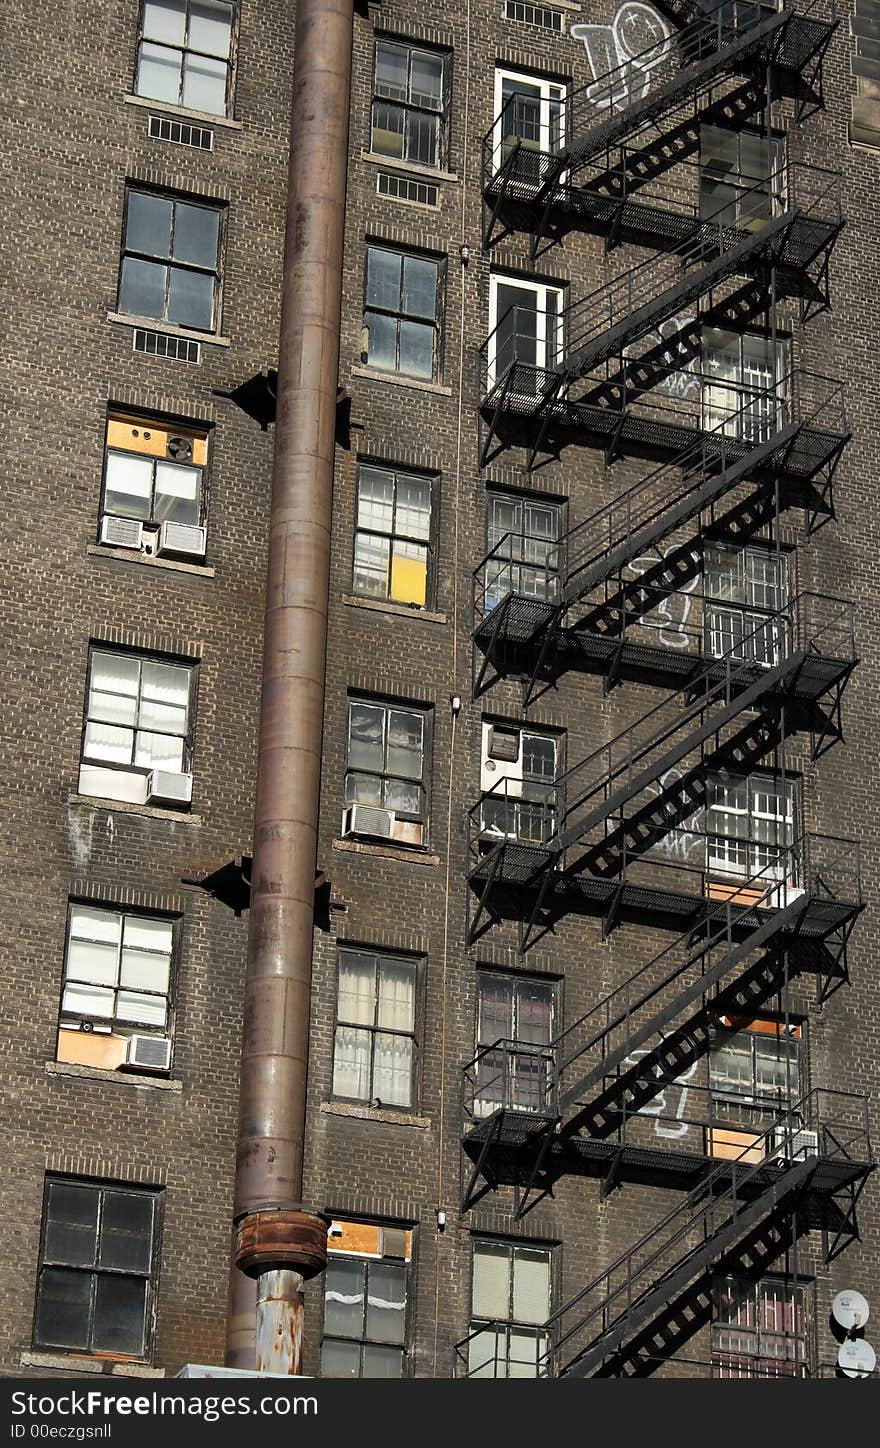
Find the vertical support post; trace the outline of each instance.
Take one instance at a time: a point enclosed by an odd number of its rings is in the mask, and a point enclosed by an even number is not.
[[[314,906],[329,583],[329,568],[353,22],[353,0],[299,0],[297,11],[274,459],[268,553],[253,858],[234,1208],[238,1232],[231,1297],[236,1312],[227,1332],[227,1364],[254,1371],[257,1351],[250,1341],[248,1301],[235,1275],[240,1270],[257,1280],[263,1345],[272,1323],[283,1326],[285,1372],[301,1371],[301,1278],[321,1271],[326,1257],[326,1219],[301,1208]]]

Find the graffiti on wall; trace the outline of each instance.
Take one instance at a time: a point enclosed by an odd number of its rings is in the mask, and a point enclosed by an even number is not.
[[[691,646],[692,631],[687,630],[692,610],[692,596],[700,580],[698,576],[681,585],[676,591],[663,596],[655,607],[642,616],[642,625],[656,632],[659,642],[669,649],[686,650]],[[635,580],[655,568],[678,545],[673,545],[663,550],[657,549],[638,557],[626,566],[626,572]]]
[[[657,11],[640,0],[626,0],[616,12],[611,25],[574,24],[569,30],[572,38],[583,42],[593,78],[586,88],[587,98],[599,109],[612,109],[642,98],[650,90],[653,74],[671,51],[671,29]]]
[[[664,363],[659,361],[649,364],[659,370],[664,364],[668,366],[676,356],[680,343],[676,339],[689,328],[696,324],[696,315],[680,314],[674,317],[667,318],[637,343],[627,343],[622,350],[623,359],[640,362],[654,352],[665,353]],[[692,359],[651,383],[652,389],[680,399],[693,399],[698,401],[700,397],[701,380],[698,372],[694,371],[694,360]]]
[[[695,1059],[686,1071],[669,1080],[662,1066],[658,1065],[652,1068],[652,1073],[658,1081],[664,1081],[664,1087],[647,1103],[639,1109],[638,1114],[655,1118],[654,1131],[656,1136],[667,1139],[680,1139],[686,1136],[691,1128],[689,1123],[684,1120],[689,1093],[689,1084],[697,1069],[698,1063]],[[646,1056],[653,1054],[652,1048],[636,1049],[626,1057],[626,1064],[635,1065]],[[693,1048],[696,1055],[695,1042]]]

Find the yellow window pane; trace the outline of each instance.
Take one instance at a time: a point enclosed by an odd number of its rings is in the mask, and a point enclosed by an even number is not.
[[[414,604],[424,607],[426,600],[427,576],[427,564],[425,558],[410,558],[393,555],[391,567],[391,597],[394,601]]]

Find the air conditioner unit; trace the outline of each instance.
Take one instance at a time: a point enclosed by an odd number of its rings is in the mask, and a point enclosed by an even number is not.
[[[342,836],[357,834],[391,839],[396,816],[393,811],[377,807],[357,804],[350,806],[344,810],[342,818]]]
[[[484,723],[483,727],[480,789],[485,793],[495,790],[496,795],[518,799],[522,794],[523,771],[522,756],[522,733],[513,727],[508,729]]]
[[[177,773],[161,770],[152,770],[147,778],[147,803],[162,803],[180,805],[189,805],[192,799],[192,775],[187,773]]]
[[[166,521],[162,523],[159,535],[159,554],[171,553],[193,557],[203,558],[206,550],[206,529],[201,526],[189,525]]]
[[[101,519],[100,534],[100,543],[140,551],[143,544],[143,524],[139,521],[109,514],[105,514]]]
[[[767,1157],[777,1157],[790,1162],[804,1161],[813,1156],[818,1156],[818,1132],[809,1129],[780,1126],[773,1129],[768,1138]]]
[[[147,1071],[164,1072],[170,1070],[171,1058],[171,1040],[165,1037],[136,1034],[129,1039],[125,1063],[127,1067]]]

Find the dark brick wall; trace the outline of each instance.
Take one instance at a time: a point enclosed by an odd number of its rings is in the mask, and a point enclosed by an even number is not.
[[[221,1361],[246,922],[180,882],[248,848],[250,830],[271,437],[217,395],[275,361],[294,4],[280,0],[242,0],[234,130],[217,125],[211,155],[146,139],[146,110],[129,104],[138,5],[117,0],[93,20],[42,3],[4,7],[0,97],[3,177],[16,223],[1,235],[7,427],[6,567],[0,593],[7,650],[5,853],[14,864],[4,902],[8,999],[4,1118],[12,1127],[0,1230],[0,1369],[16,1373],[30,1347],[43,1180],[46,1169],[163,1184],[165,1208],[155,1365],[173,1374],[184,1360]],[[517,449],[479,472],[475,413],[478,348],[487,331],[489,267],[545,276],[581,296],[647,255],[574,232],[533,265],[524,233],[513,233],[488,256],[481,251],[481,138],[491,125],[494,64],[544,72],[579,85],[589,78],[582,45],[502,18],[502,0],[470,5],[382,5],[356,17],[340,380],[352,396],[350,448],[338,450],[319,864],[332,879],[330,928],[316,932],[305,1200],[336,1213],[391,1218],[416,1225],[409,1371],[446,1376],[469,1322],[470,1232],[487,1231],[557,1243],[557,1289],[561,1301],[669,1210],[673,1193],[631,1185],[601,1201],[598,1182],[567,1178],[518,1226],[510,1189],[500,1189],[461,1219],[460,1066],[473,1055],[476,964],[549,972],[563,979],[564,1024],[571,1024],[669,942],[662,933],[628,925],[603,942],[597,921],[571,916],[522,961],[510,926],[500,926],[467,950],[467,811],[478,795],[481,717],[522,718],[519,687],[510,682],[471,702],[471,573],[485,550],[485,490],[492,483],[565,497],[573,523],[643,475],[647,465],[621,460],[607,471],[598,452],[575,446],[528,481]],[[777,106],[794,158],[843,171],[845,227],[832,261],[832,310],[803,328],[791,303],[779,310],[801,364],[848,380],[853,440],[837,478],[837,520],[808,541],[795,513],[786,514],[786,540],[798,545],[798,584],[857,598],[860,664],[845,700],[845,740],[814,767],[801,735],[788,746],[788,763],[803,770],[804,817],[811,829],[862,839],[867,906],[850,948],[851,985],[820,1008],[802,981],[794,1004],[807,1010],[811,1085],[876,1092],[874,706],[878,676],[874,498],[877,287],[868,263],[874,252],[874,157],[848,146],[851,41],[840,26],[826,63],[826,110],[794,129],[790,104]],[[52,1073],[67,897],[77,890],[123,901],[123,890],[146,892],[183,916],[172,1090]],[[88,641],[175,640],[200,661],[193,818],[169,820],[75,799]],[[228,203],[221,330],[230,347],[205,346],[199,368],[133,355],[129,329],[112,322],[125,180],[144,180]],[[214,576],[183,574],[92,553],[107,402],[150,407],[214,424],[207,561]],[[417,1113],[413,1117],[330,1102],[338,941],[409,951],[423,959]],[[346,846],[340,839],[347,699],[355,691],[418,702],[432,712],[428,854]],[[453,51],[450,147],[436,211],[378,197],[375,162],[366,158],[375,30]],[[440,476],[432,617],[349,602],[358,456],[428,469]],[[442,379],[427,390],[366,375],[360,360],[365,240],[424,249],[446,258]],[[570,674],[529,713],[533,721],[566,730],[566,758],[574,763],[659,701],[658,691],[630,684],[604,697],[599,679]],[[873,1302],[879,1285],[877,1192],[870,1185],[861,1205],[862,1240],[829,1269],[821,1266],[816,1232],[800,1241],[798,1272],[816,1273],[818,1359],[831,1360],[827,1307],[841,1285],[858,1286]],[[320,1330],[320,1287],[308,1291],[308,1371],[315,1371]],[[611,18],[612,5],[595,14],[566,9],[569,22]],[[689,1358],[707,1357],[705,1334],[681,1349]],[[465,701],[454,723],[450,695]]]

